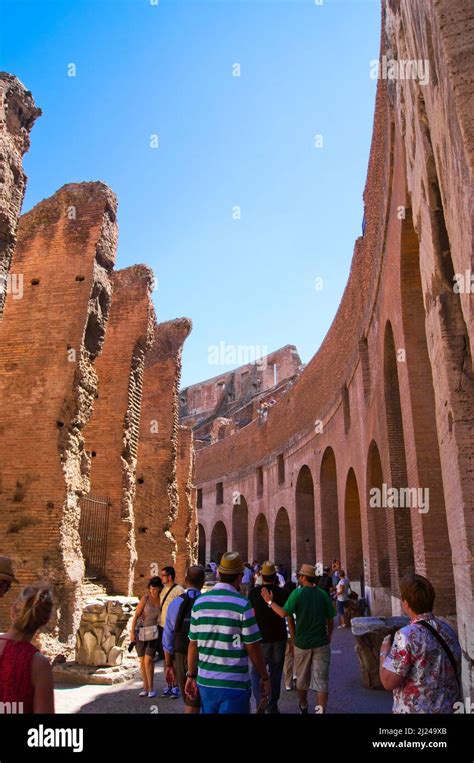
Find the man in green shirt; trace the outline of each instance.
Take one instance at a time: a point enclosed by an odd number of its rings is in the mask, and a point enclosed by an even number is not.
[[[300,587],[293,591],[283,607],[273,602],[271,593],[266,588],[262,588],[262,596],[272,610],[282,617],[288,617],[291,635],[294,640],[294,654],[300,712],[304,715],[308,713],[307,693],[310,688],[317,693],[316,713],[324,713],[328,699],[329,668],[331,651],[330,641],[334,625],[335,610],[330,598],[326,592],[316,586],[317,579],[314,565],[303,564],[298,574]],[[292,617],[296,616],[296,626]]]

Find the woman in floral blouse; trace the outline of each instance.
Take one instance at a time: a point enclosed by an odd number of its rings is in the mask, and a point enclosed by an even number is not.
[[[387,636],[382,643],[380,655],[380,677],[383,687],[387,690],[393,690],[394,701],[392,713],[427,714],[454,713],[454,703],[459,700],[461,693],[459,679],[461,656],[461,650],[456,633],[448,623],[435,616],[432,611],[436,592],[429,580],[420,575],[413,574],[405,577],[400,584],[400,590],[403,610],[411,618],[411,622],[396,633],[391,647],[391,636]],[[432,629],[437,633],[438,637],[433,634]]]

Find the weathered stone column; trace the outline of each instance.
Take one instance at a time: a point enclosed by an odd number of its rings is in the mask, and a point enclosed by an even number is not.
[[[179,413],[179,390],[182,346],[191,329],[191,320],[183,318],[155,325],[154,343],[146,358],[143,386],[142,411],[137,466],[137,488],[135,502],[136,542],[138,559],[135,574],[134,594],[139,595],[151,574],[158,574],[161,566],[169,564],[176,565],[178,547],[171,529],[178,514],[179,497],[177,472]]]
[[[171,528],[171,532],[177,543],[176,569],[178,580],[184,581],[187,566],[197,563],[197,512],[195,496],[195,490],[193,490],[194,466],[193,433],[191,428],[180,426],[178,436],[177,480],[178,484],[178,511],[177,516]]]
[[[88,491],[90,460],[85,451],[83,432],[91,414],[97,387],[95,361],[102,348],[107,322],[112,289],[111,274],[115,256],[117,235],[115,195],[105,184],[98,182],[66,185],[53,196],[39,204],[21,218],[12,267],[24,277],[24,292],[20,300],[8,295],[0,328],[0,405],[2,412],[0,427],[0,552],[13,557],[18,578],[24,584],[43,579],[53,582],[57,616],[52,625],[60,642],[73,648],[81,614],[81,589],[84,569],[79,534],[79,497]],[[7,597],[1,600],[3,616],[12,599]],[[57,650],[58,646],[52,640],[51,647]]]
[[[367,688],[382,688],[379,676],[380,660],[380,649],[383,639],[390,634],[395,634],[397,630],[405,626],[410,622],[409,617],[357,617],[351,619],[351,629],[356,641],[355,651],[358,658],[362,685]]]
[[[31,92],[27,90],[17,78],[5,72],[0,72],[0,320],[2,316],[7,288],[7,280],[16,239],[17,226],[25,191],[27,179],[22,166],[22,158],[30,146],[29,133],[35,121],[42,112],[35,105]],[[14,288],[15,294],[20,286],[15,279]]]

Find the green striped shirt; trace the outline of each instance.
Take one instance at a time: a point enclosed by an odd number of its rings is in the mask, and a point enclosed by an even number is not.
[[[245,645],[260,641],[261,637],[253,608],[247,598],[238,593],[234,587],[225,583],[217,583],[212,590],[201,595],[193,606],[189,634],[189,639],[198,643],[198,685],[217,688],[244,689],[250,688],[249,661]]]

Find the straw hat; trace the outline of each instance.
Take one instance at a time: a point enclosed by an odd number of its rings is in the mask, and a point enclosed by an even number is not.
[[[298,574],[303,575],[309,577],[317,577],[316,572],[315,566],[308,564],[302,564]]]
[[[235,575],[239,574],[244,571],[244,566],[238,552],[227,552],[222,555],[218,569],[219,572],[224,574]]]
[[[269,561],[265,561],[262,566],[261,570],[261,574],[264,576],[271,576],[276,574],[276,568],[273,562]]]
[[[19,581],[15,578],[11,559],[8,557],[0,556],[0,580],[5,580],[8,582],[14,582],[18,583]]]

